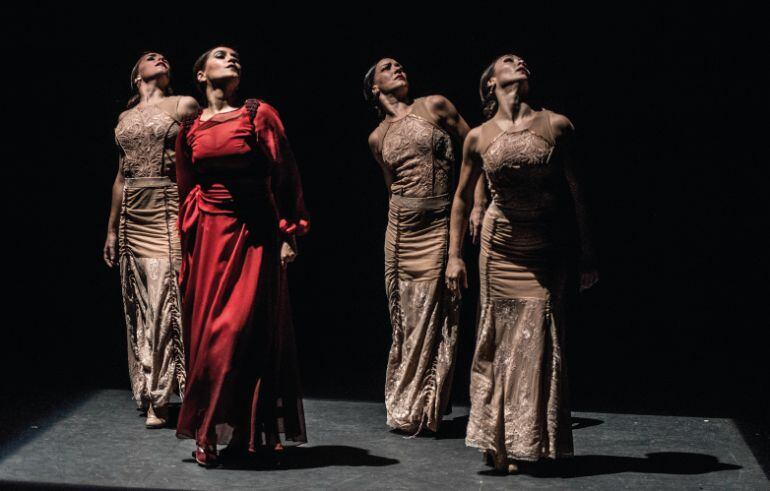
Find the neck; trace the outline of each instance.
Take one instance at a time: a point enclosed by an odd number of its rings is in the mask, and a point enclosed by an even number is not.
[[[379,94],[379,102],[386,116],[395,119],[399,118],[408,113],[411,101],[408,97],[408,95],[400,98],[393,94]]]
[[[228,89],[224,87],[215,87],[209,86],[206,91],[206,95],[209,111],[215,113],[232,108],[231,102],[233,101],[234,95],[234,91]]]
[[[163,99],[165,96],[163,88],[159,87],[156,80],[149,80],[145,81],[141,81],[138,87],[138,91],[140,98],[140,103],[151,103]]]
[[[496,116],[497,117],[515,122],[528,115],[531,110],[530,106],[521,100],[520,86],[517,82],[506,87],[496,89],[496,94],[498,101],[498,110]]]

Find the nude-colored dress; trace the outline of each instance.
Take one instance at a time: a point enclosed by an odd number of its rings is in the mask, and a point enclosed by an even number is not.
[[[405,431],[418,432],[424,427],[436,432],[449,400],[456,349],[459,307],[446,288],[444,278],[448,247],[448,230],[454,158],[451,139],[447,132],[435,124],[422,99],[416,99],[409,114],[400,119],[381,124],[378,129],[381,133],[381,157],[393,174],[388,223],[385,240],[385,279],[392,325],[392,344],[387,365],[385,395],[388,426]]]
[[[481,235],[480,273],[481,285],[480,300],[481,310],[471,376],[471,408],[466,440],[467,445],[490,451],[498,458],[534,461],[539,459],[571,456],[573,451],[564,348],[565,228],[563,211],[569,194],[549,119],[549,111],[543,110],[536,115],[527,128],[503,132],[494,120],[483,123],[480,144],[483,165],[492,194],[492,202],[484,218]]]
[[[167,176],[174,176],[174,147],[179,128],[177,109],[179,97],[167,97],[160,104],[133,108],[123,113],[115,129],[116,140],[122,151],[123,169],[125,182],[119,224],[119,259],[127,332],[129,371],[134,399],[138,406],[147,408],[149,404],[159,407],[168,404],[171,394],[176,390],[182,395],[185,380],[184,353],[182,345],[180,295],[178,287],[178,273],[181,259],[179,238],[176,224],[178,212],[178,195],[176,183]]]

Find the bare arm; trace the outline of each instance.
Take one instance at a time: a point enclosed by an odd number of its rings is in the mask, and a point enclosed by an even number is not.
[[[481,159],[477,152],[478,132],[476,128],[468,133],[463,148],[463,158],[458,186],[453,200],[450,221],[450,227],[449,256],[446,273],[446,280],[448,288],[459,296],[461,285],[467,288],[467,275],[462,257],[462,250],[463,238],[468,220],[468,213],[473,201],[474,188],[482,172]]]
[[[551,120],[558,143],[562,148],[562,159],[564,167],[565,177],[568,183],[576,214],[580,243],[580,289],[585,290],[594,285],[598,280],[598,273],[596,269],[596,260],[594,250],[589,217],[584,197],[582,183],[579,174],[577,164],[573,157],[574,128],[570,121],[562,115],[554,114]]]
[[[111,205],[107,228],[107,235],[103,250],[103,258],[108,267],[113,267],[117,261],[117,237],[120,211],[123,197],[123,190],[124,184],[123,169],[124,153],[119,146],[119,154],[117,174],[113,182],[111,196]]]
[[[469,220],[469,232],[473,243],[478,244],[480,237],[483,220],[488,204],[486,177],[482,171],[477,181],[474,191],[473,208],[472,208]]]
[[[370,134],[368,141],[370,150],[374,158],[382,170],[386,188],[388,193],[388,198],[390,198],[391,192],[391,186],[393,179],[392,172],[382,159],[380,151],[380,141],[376,130]]]
[[[195,115],[198,111],[200,106],[197,101],[193,97],[187,96],[181,96],[178,101],[176,110],[177,112],[177,118],[179,122],[188,117]]]

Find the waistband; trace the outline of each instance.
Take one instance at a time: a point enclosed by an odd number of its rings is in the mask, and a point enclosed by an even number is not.
[[[504,219],[512,223],[539,225],[546,225],[560,218],[558,210],[551,208],[529,209],[524,209],[513,207],[504,207],[492,200],[486,211],[486,215],[495,218]]]
[[[124,181],[126,187],[137,188],[161,188],[165,187],[176,186],[176,183],[166,176],[159,177],[128,178],[126,177]]]
[[[203,190],[215,188],[226,188],[241,189],[246,188],[267,190],[271,189],[271,181],[270,177],[256,176],[223,176],[219,175],[211,176],[203,175],[196,178],[196,185]]]
[[[416,197],[409,197],[393,194],[390,199],[390,204],[403,208],[423,210],[440,210],[448,207],[451,203],[450,195],[449,194],[433,197],[424,198]]]

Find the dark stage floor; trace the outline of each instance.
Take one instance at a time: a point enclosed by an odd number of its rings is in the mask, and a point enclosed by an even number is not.
[[[483,464],[479,451],[465,447],[463,439],[467,408],[456,408],[439,436],[408,439],[387,430],[382,403],[319,400],[306,400],[306,413],[310,444],[289,450],[282,469],[263,470],[240,468],[204,470],[190,459],[193,441],[176,439],[172,430],[145,430],[127,391],[103,390],[83,394],[76,403],[55,409],[48,415],[19,415],[25,427],[18,431],[5,433],[0,452],[0,484],[6,487],[53,485],[199,489],[252,488],[285,489],[296,488],[329,489],[469,489],[526,488],[615,489],[768,489],[767,478],[733,422],[728,419],[588,413],[574,413],[576,458],[557,466],[536,470],[533,475],[493,476]]]

